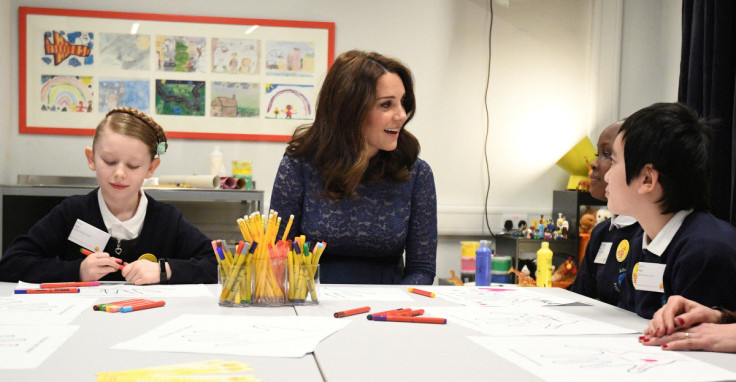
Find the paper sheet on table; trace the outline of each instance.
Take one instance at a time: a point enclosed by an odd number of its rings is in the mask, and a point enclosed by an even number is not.
[[[104,283],[99,286],[91,287],[81,287],[79,293],[74,295],[85,297],[110,297],[114,298],[127,297],[210,297],[213,295],[207,287],[201,284],[157,285],[159,284],[138,286],[125,283]],[[14,289],[35,289],[40,288],[40,284],[26,283],[21,281]]]
[[[492,336],[522,336],[545,335],[587,335],[591,334],[604,335],[638,333],[637,331],[571,314],[545,307],[526,306],[526,307],[487,308],[471,307],[433,307],[425,308],[425,313],[433,316],[446,318],[450,323],[456,323]]]
[[[97,299],[96,297],[86,297],[70,296],[59,294],[53,295],[37,294],[35,295],[17,295],[6,297],[0,297],[0,325],[60,325],[67,324],[74,320],[80,313],[86,309],[91,309]]]
[[[0,325],[0,369],[29,369],[36,368],[54,352],[77,330],[79,326],[43,325]]]
[[[233,316],[185,314],[131,340],[122,342],[111,348],[141,351],[158,351],[274,357],[301,357],[313,351],[320,341],[349,324],[349,320],[336,320],[332,317],[284,316]]]
[[[507,307],[523,305],[526,306],[541,306],[562,305],[575,303],[574,300],[547,295],[542,293],[536,292],[532,288],[506,287],[498,287],[440,286],[422,288],[430,291],[435,292],[437,297],[441,298],[454,303],[467,306],[490,307]]]
[[[322,283],[319,288],[319,298],[324,301],[341,301],[345,300],[352,301],[413,301],[406,290],[407,289],[387,288],[365,287],[356,287],[328,286]]]
[[[664,351],[655,346],[644,346],[637,342],[637,336],[625,336],[525,337],[471,337],[467,338],[545,380],[584,381],[621,381],[715,381],[736,380],[736,374],[689,357],[683,352]]]

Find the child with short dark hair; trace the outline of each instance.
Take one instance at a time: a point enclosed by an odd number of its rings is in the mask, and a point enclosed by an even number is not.
[[[644,230],[632,239],[631,251],[627,259],[627,275],[619,306],[649,319],[673,295],[680,295],[708,306],[723,306],[732,310],[736,307],[736,283],[732,281],[736,272],[736,230],[729,224],[708,213],[707,185],[710,172],[709,125],[686,105],[678,103],[657,103],[636,112],[626,119],[613,145],[612,166],[606,175],[608,207],[612,213],[634,216]]]
[[[128,108],[117,108],[110,111],[97,127],[92,146],[85,149],[89,168],[95,171],[99,188],[86,195],[69,197],[63,201],[32,227],[28,233],[15,239],[0,260],[0,281],[53,282],[72,281],[125,280],[136,285],[166,283],[213,283],[217,281],[216,262],[212,252],[210,239],[185,219],[176,207],[161,203],[146,195],[141,188],[145,179],[152,176],[168,146],[164,131],[152,118],[136,109]],[[71,236],[84,236],[90,232],[95,235],[99,230],[110,235],[109,240],[91,254],[83,255],[79,244]],[[139,258],[145,254],[156,256],[157,262]]]
[[[595,298],[614,306],[618,304],[622,287],[625,280],[625,262],[629,251],[631,238],[642,229],[632,216],[614,215],[597,225],[593,229],[585,249],[585,253],[580,265],[579,272],[570,290],[588,297]],[[611,165],[611,152],[613,143],[623,122],[619,121],[608,126],[601,132],[597,144],[598,151],[596,160],[590,165],[590,195],[599,200],[606,201],[605,190],[607,186],[604,178]]]

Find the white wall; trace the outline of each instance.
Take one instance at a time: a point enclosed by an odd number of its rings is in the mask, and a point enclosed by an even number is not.
[[[622,50],[621,61],[622,67],[620,97],[621,117],[627,116],[640,109],[658,101],[667,102],[677,101],[681,42],[681,0],[651,1],[625,1],[622,44],[626,49]],[[656,81],[653,87],[652,78]]]
[[[10,60],[0,62],[0,124],[0,183],[14,183],[17,174],[92,176],[82,156],[83,148],[91,143],[91,137],[18,135],[18,34],[18,6],[237,17],[331,21],[336,23],[336,53],[355,48],[378,51],[402,59],[414,71],[418,106],[416,117],[408,127],[421,140],[423,157],[433,168],[437,184],[441,238],[438,260],[438,276],[449,276],[449,269],[459,270],[459,240],[485,233],[483,218],[486,180],[483,153],[486,120],[484,106],[488,53],[489,4],[487,0],[305,0],[222,0],[215,2],[192,0],[167,1],[133,0],[121,1],[59,0],[50,5],[45,0],[14,0],[0,4],[0,42],[11,48]],[[552,190],[565,188],[567,174],[553,163],[577,141],[588,134],[594,142],[602,125],[658,100],[676,99],[680,36],[679,25],[680,0],[495,0],[488,101],[490,118],[488,149],[491,185],[488,208],[493,229],[499,229],[505,213],[536,215],[552,213]],[[271,185],[285,144],[277,143],[183,140],[173,140],[157,174],[207,173],[209,153],[217,143],[225,154],[226,164],[233,158],[254,160],[254,178],[269,200]]]

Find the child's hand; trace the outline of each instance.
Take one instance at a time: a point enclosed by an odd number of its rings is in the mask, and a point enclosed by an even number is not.
[[[147,260],[137,260],[125,266],[121,273],[126,280],[131,283],[137,285],[155,284],[160,282],[160,266],[158,263]]]
[[[110,273],[118,270],[122,261],[121,259],[112,257],[107,252],[102,252],[98,253],[93,253],[87,256],[80,265],[80,270],[79,272],[81,281],[96,281]]]

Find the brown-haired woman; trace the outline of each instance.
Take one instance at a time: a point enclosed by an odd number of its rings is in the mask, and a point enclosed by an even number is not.
[[[328,244],[321,258],[321,282],[355,284],[432,284],[435,276],[437,239],[436,196],[433,175],[430,166],[418,157],[420,147],[416,138],[404,128],[416,112],[412,75],[407,67],[399,61],[379,54],[352,50],[341,54],[332,65],[320,91],[314,123],[297,129],[280,164],[272,192],[270,207],[282,217],[295,215],[290,236],[304,235],[312,242],[324,241]]]

